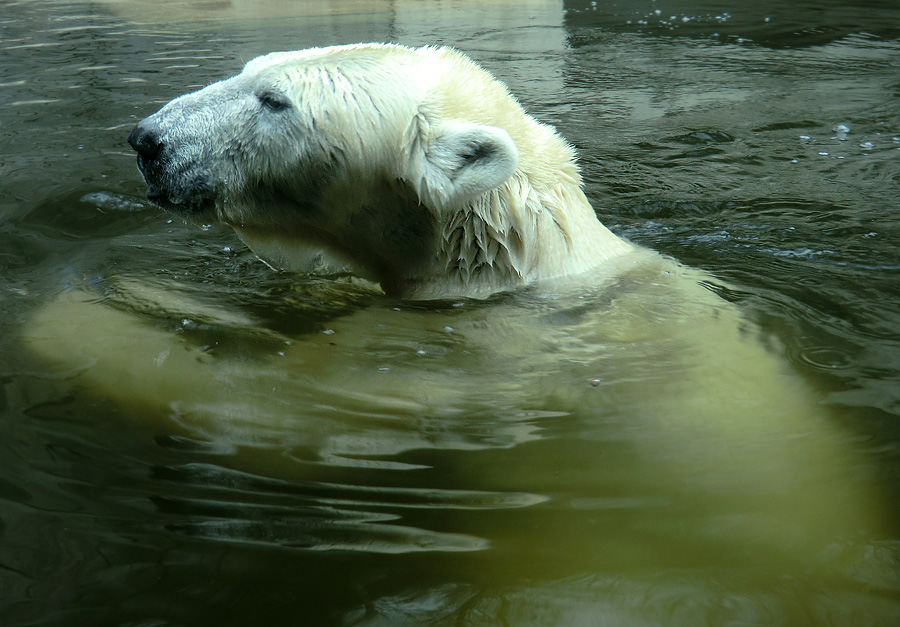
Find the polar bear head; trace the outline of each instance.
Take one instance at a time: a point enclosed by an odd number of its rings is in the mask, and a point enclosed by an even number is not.
[[[529,117],[501,84],[459,52],[445,48],[368,44],[274,53],[250,61],[238,75],[176,99],[140,123],[129,134],[151,200],[172,211],[204,220],[214,217],[231,225],[256,253],[281,267],[299,266],[308,248],[322,249],[346,261],[388,291],[401,295],[490,292],[527,281],[548,257],[540,248],[572,244],[571,205],[585,204],[571,149],[553,130]]]

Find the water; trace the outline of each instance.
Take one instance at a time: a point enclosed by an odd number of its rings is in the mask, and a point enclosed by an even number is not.
[[[900,13],[893,3],[758,3],[730,8],[699,2],[433,3],[236,3],[42,2],[5,3],[0,19],[0,177],[0,623],[7,625],[479,624],[692,625],[704,624],[891,625],[900,623],[900,399],[898,187],[900,180]],[[727,398],[717,385],[713,336],[700,361],[680,356],[681,329],[639,337],[625,294],[642,293],[643,280],[569,295],[564,305],[532,292],[473,301],[420,304],[389,300],[347,277],[306,279],[275,273],[254,259],[225,228],[187,226],[148,206],[124,136],[135,121],[182,92],[236,72],[243,61],[267,51],[368,40],[456,44],[507,83],[529,111],[555,126],[579,148],[588,192],[605,223],[618,233],[716,276],[715,289],[748,316],[812,391],[785,394],[792,423],[753,413],[754,399]],[[662,300],[631,305],[652,315],[672,315]],[[746,377],[768,377],[748,347]],[[43,354],[21,338],[47,331]],[[725,407],[723,422],[703,418]]]

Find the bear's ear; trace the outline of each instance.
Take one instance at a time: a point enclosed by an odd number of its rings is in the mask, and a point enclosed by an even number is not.
[[[422,175],[419,192],[420,201],[440,210],[457,207],[498,186],[508,179],[516,170],[519,159],[518,150],[506,131],[498,127],[463,123],[444,124],[424,150],[422,168]]]

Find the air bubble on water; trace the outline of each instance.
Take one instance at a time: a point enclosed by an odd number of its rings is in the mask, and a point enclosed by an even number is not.
[[[841,141],[845,141],[848,135],[851,131],[850,127],[845,124],[841,123],[836,125],[831,129],[836,133],[836,138]]]
[[[793,158],[795,159],[791,159],[791,163],[799,163],[799,159]]]
[[[805,141],[809,141],[811,138],[811,136],[807,135],[800,135],[799,138],[800,140]]]
[[[771,21],[771,18],[769,17],[765,17],[764,20],[767,24],[768,23]]]
[[[820,151],[818,154],[821,156],[828,156],[829,154],[829,152],[825,151]]]
[[[865,141],[860,144],[859,147],[865,150],[872,150],[875,146],[873,142],[869,141]]]
[[[202,224],[200,228],[204,231],[209,231],[212,227],[212,225],[210,224]]]
[[[443,330],[448,333],[452,333],[454,332],[454,328],[450,326],[447,326],[443,327]]]
[[[325,329],[325,330],[321,332],[326,335],[331,335],[335,334],[335,330],[333,329]]]
[[[654,14],[659,15],[661,15],[662,11],[660,9],[656,9],[655,11],[654,9]]]
[[[427,352],[423,349],[418,349],[416,352],[417,355],[423,356],[427,354]]]
[[[900,136],[895,136],[891,138],[894,143],[900,143]]]

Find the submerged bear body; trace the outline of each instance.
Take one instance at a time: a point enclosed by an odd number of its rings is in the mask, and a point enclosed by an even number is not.
[[[435,486],[467,499],[451,516],[420,519],[425,544],[388,548],[392,551],[499,551],[468,564],[489,591],[518,580],[523,591],[549,577],[577,582],[582,573],[675,572],[696,567],[734,570],[739,576],[805,581],[813,562],[826,579],[857,570],[866,548],[852,543],[879,528],[883,519],[848,434],[834,423],[815,394],[732,303],[718,297],[715,278],[615,236],[597,218],[582,190],[573,150],[553,129],[528,116],[500,82],[453,49],[370,44],[271,54],[252,61],[236,76],[175,100],[138,124],[129,136],[151,200],[186,218],[227,223],[260,258],[279,269],[308,271],[324,258],[380,286],[296,275],[299,296],[271,302],[272,314],[263,316],[230,293],[211,296],[178,279],[110,277],[105,293],[69,289],[37,311],[22,335],[32,352],[82,394],[115,403],[121,414],[230,452],[224,462],[257,472],[323,482]],[[478,500],[501,495],[521,511],[509,515],[509,534],[480,527]],[[296,332],[285,332],[300,303],[342,304]],[[379,547],[386,525],[366,520],[353,529],[355,547]],[[519,579],[500,573],[504,559],[534,567]],[[322,280],[330,287],[310,297]]]

